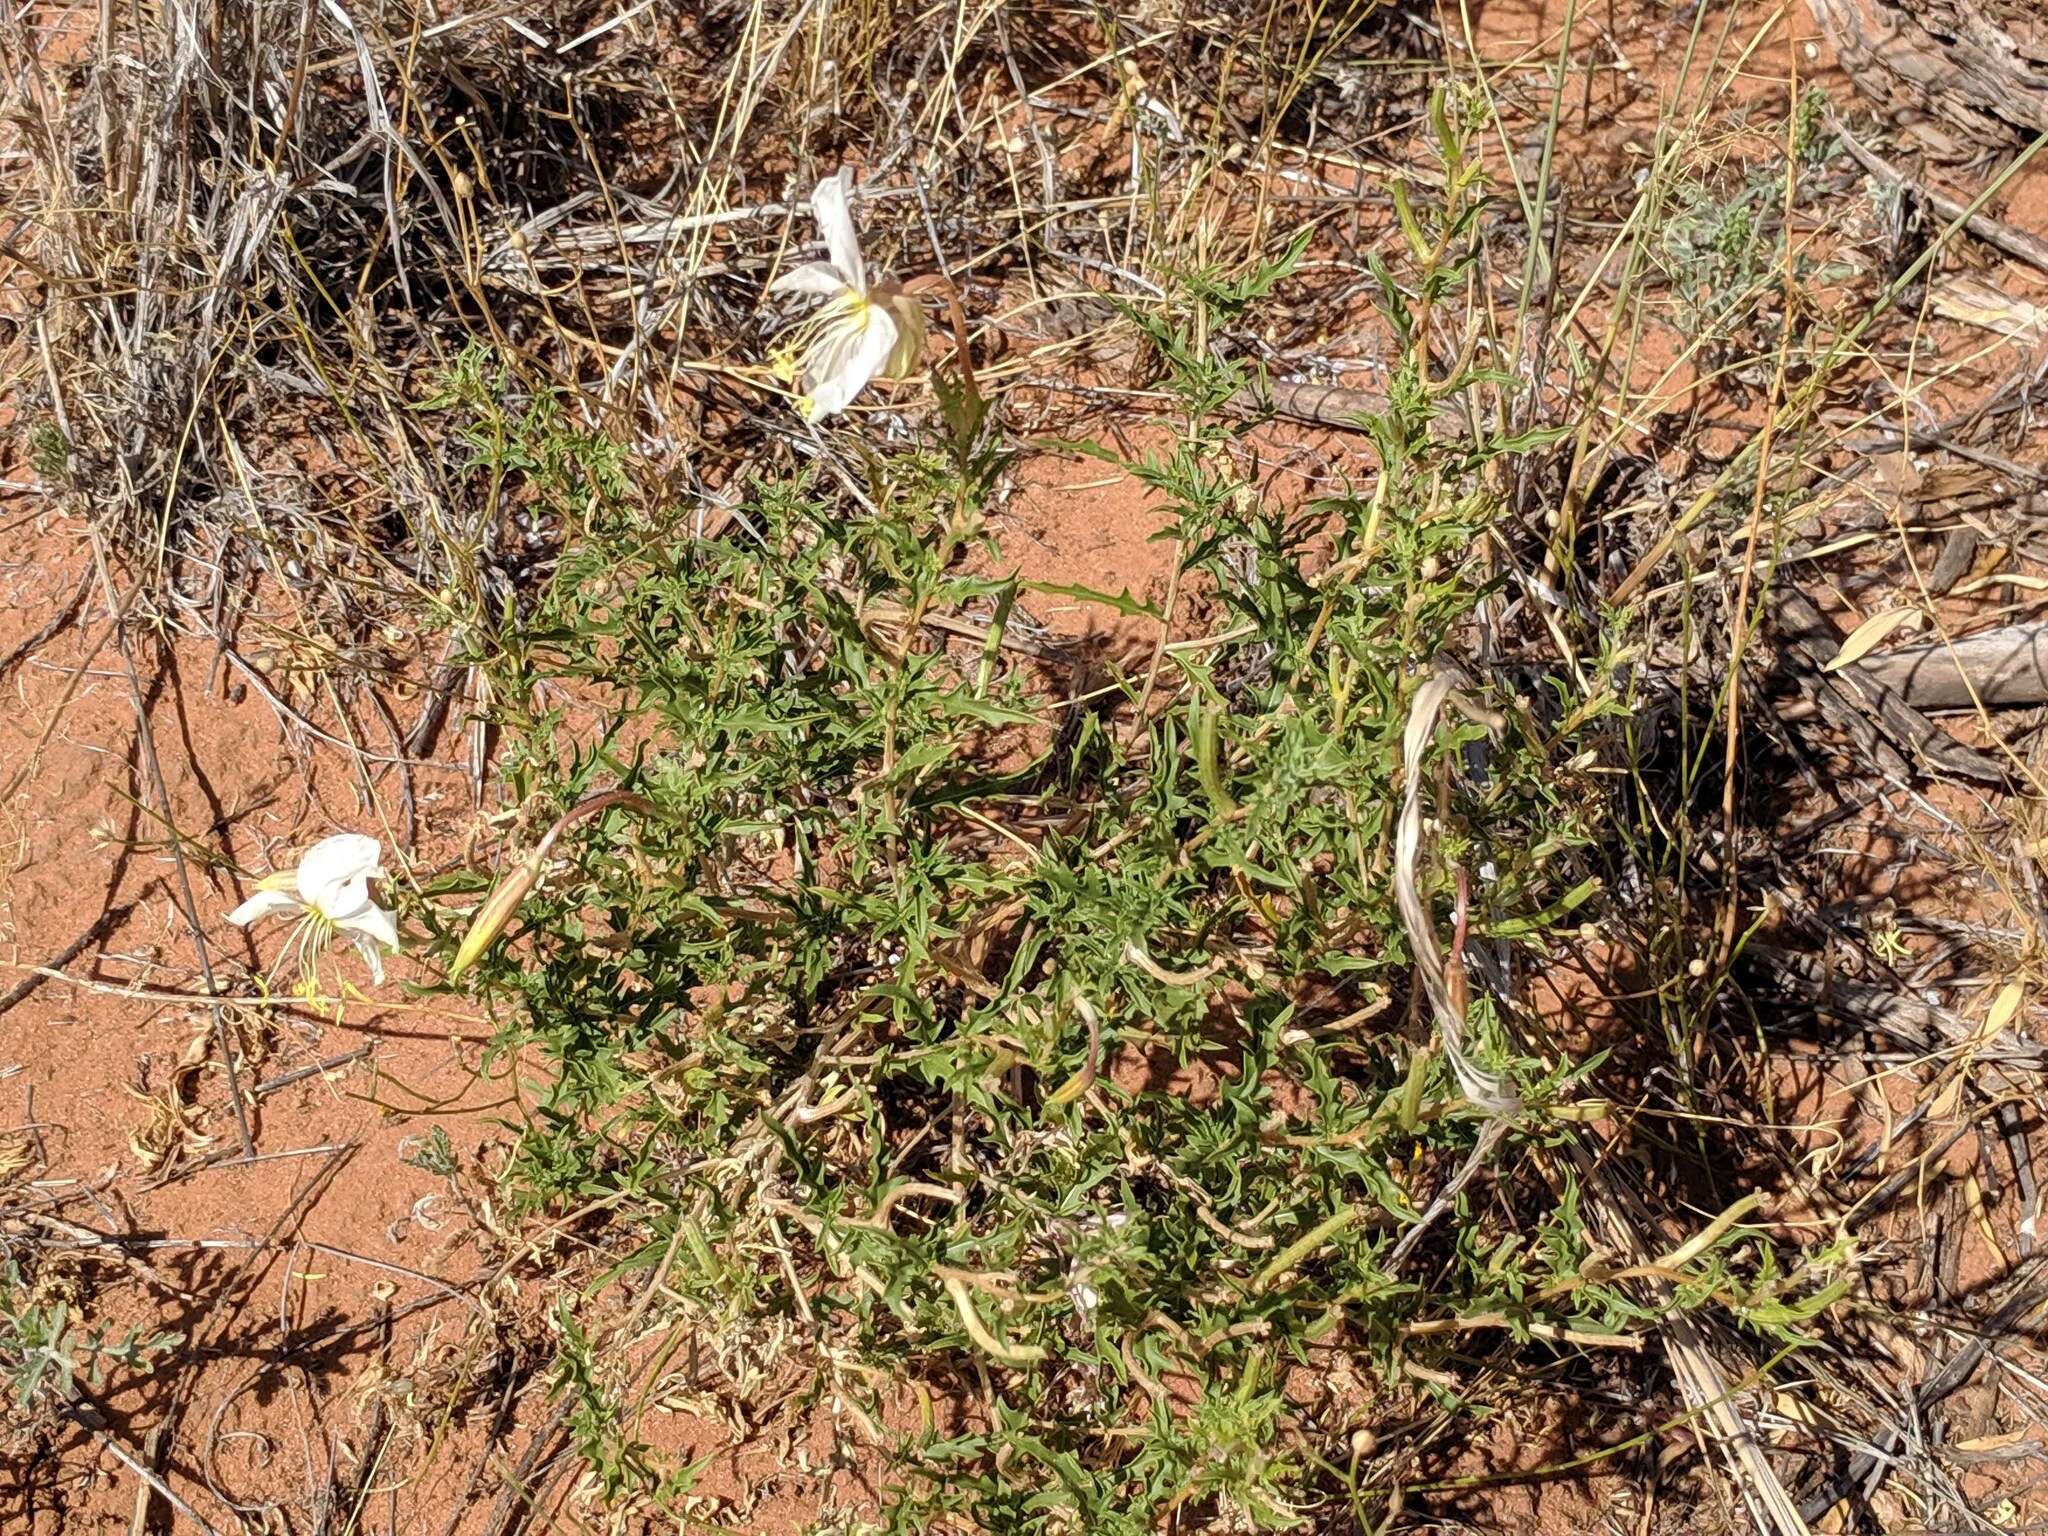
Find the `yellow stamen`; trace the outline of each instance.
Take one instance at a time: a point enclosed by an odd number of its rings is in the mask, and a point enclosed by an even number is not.
[[[819,309],[787,329],[768,354],[771,373],[786,384],[792,384],[814,372],[819,359],[858,340],[869,328],[875,306],[865,294],[849,288],[828,299]],[[808,394],[799,401],[800,408],[808,398]]]

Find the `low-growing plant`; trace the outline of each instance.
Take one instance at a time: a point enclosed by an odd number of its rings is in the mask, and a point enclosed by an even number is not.
[[[1544,1150],[1564,1135],[1582,1065],[1550,1057],[1513,1017],[1517,960],[1594,892],[1575,850],[1601,834],[1601,800],[1573,777],[1585,741],[1615,709],[1610,653],[1579,684],[1496,682],[1474,630],[1495,583],[1483,535],[1501,513],[1502,463],[1552,434],[1501,435],[1474,297],[1484,192],[1465,103],[1440,97],[1432,117],[1445,191],[1431,202],[1402,193],[1403,259],[1374,269],[1397,355],[1385,409],[1364,423],[1377,460],[1371,490],[1287,506],[1252,483],[1232,402],[1255,378],[1229,340],[1303,252],[1303,238],[1246,271],[1183,270],[1164,301],[1127,310],[1163,361],[1174,412],[1142,455],[1080,442],[1149,486],[1179,559],[1169,598],[1057,589],[1162,636],[1137,666],[1089,664],[1020,616],[1039,587],[1004,573],[985,518],[1011,449],[966,378],[941,377],[943,429],[904,449],[862,452],[850,486],[814,471],[752,484],[715,537],[639,504],[613,474],[562,470],[546,410],[511,410],[465,432],[499,464],[557,465],[526,480],[538,498],[573,484],[580,535],[533,612],[485,659],[526,824],[619,787],[637,797],[581,824],[472,977],[501,1012],[500,1060],[538,1049],[507,1185],[519,1206],[555,1217],[602,1205],[612,1262],[591,1285],[652,1284],[732,1386],[784,1376],[795,1405],[829,1403],[883,1466],[891,1530],[1150,1531],[1176,1510],[1216,1529],[1283,1529],[1359,1501],[1350,1436],[1372,1415],[1302,1372],[1343,1352],[1456,1401],[1437,1365],[1469,1345],[1456,1320],[1485,1314],[1504,1339],[1624,1329],[1642,1314],[1588,1258],[1571,1163]],[[1441,927],[1472,1062],[1436,1048],[1394,891],[1404,732],[1418,687],[1462,654],[1462,707],[1420,763],[1430,836],[1417,880]],[[602,1436],[604,1390],[582,1332],[562,1374],[583,1437]],[[610,1495],[661,1482],[633,1445],[601,1459]],[[1511,1087],[1505,1112],[1461,1090],[1460,1064]],[[1691,1302],[1725,1282],[1711,1255]]]
[[[106,1384],[110,1368],[147,1375],[156,1359],[177,1347],[183,1335],[132,1327],[117,1333],[110,1325],[88,1323],[64,1297],[39,1297],[11,1259],[0,1272],[0,1378],[5,1378],[20,1409],[32,1409],[41,1399],[65,1405],[78,1401],[82,1384],[97,1391]]]

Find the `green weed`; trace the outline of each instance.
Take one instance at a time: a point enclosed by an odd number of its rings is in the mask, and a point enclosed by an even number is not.
[[[78,1400],[81,1382],[96,1391],[105,1386],[110,1368],[147,1375],[157,1358],[176,1348],[183,1335],[130,1328],[116,1335],[108,1325],[88,1325],[80,1319],[72,1303],[60,1297],[39,1299],[11,1259],[0,1273],[0,1372],[22,1410],[31,1408],[44,1394],[65,1405]]]
[[[675,1325],[696,1330],[735,1398],[771,1375],[797,1383],[791,1405],[832,1403],[885,1469],[889,1530],[928,1531],[943,1517],[1015,1533],[1152,1531],[1173,1510],[1219,1529],[1282,1529],[1346,1504],[1350,1437],[1375,1411],[1304,1387],[1301,1369],[1341,1354],[1378,1362],[1389,1382],[1468,1345],[1415,1323],[1495,1313],[1520,1342],[1533,1324],[1615,1330],[1639,1316],[1588,1259],[1569,1163],[1544,1156],[1581,1068],[1536,1053],[1495,987],[1473,984],[1467,1022],[1485,1070],[1515,1084],[1522,1107],[1490,1163],[1399,1267],[1389,1256],[1488,1128],[1409,1007],[1412,962],[1393,894],[1391,847],[1407,704],[1442,655],[1462,652],[1493,579],[1481,535],[1501,514],[1499,464],[1557,436],[1493,431],[1499,376],[1476,364],[1477,318],[1447,358],[1438,321],[1471,308],[1484,191],[1464,104],[1440,99],[1432,118],[1447,191],[1400,202],[1407,252],[1377,274],[1389,329],[1403,343],[1386,410],[1365,424],[1379,461],[1372,492],[1283,507],[1246,478],[1242,422],[1221,410],[1252,378],[1222,339],[1289,276],[1304,239],[1244,271],[1184,270],[1164,303],[1129,311],[1167,366],[1169,443],[1132,459],[1102,442],[1067,446],[1118,465],[1156,491],[1183,593],[1205,620],[1105,593],[1062,594],[1172,627],[1149,667],[1127,673],[1051,667],[1016,618],[1030,590],[1000,570],[983,516],[1011,445],[958,384],[946,384],[943,431],[902,451],[864,451],[852,490],[812,473],[753,483],[716,539],[639,500],[605,444],[566,433],[546,402],[501,406],[482,358],[442,399],[482,464],[581,529],[549,590],[486,658],[518,803],[560,808],[620,786],[652,803],[587,820],[473,979],[502,1014],[498,1058],[539,1047],[507,1190],[526,1212],[609,1211],[594,1237],[614,1258],[589,1289],[658,1277]],[[1602,834],[1601,802],[1559,771],[1617,708],[1611,656],[1584,687],[1537,699],[1478,680],[1426,764],[1434,859],[1421,878],[1477,975],[1500,978],[1595,890],[1577,850]],[[623,1407],[565,1313],[578,1435],[611,1497],[676,1488],[622,1431]]]

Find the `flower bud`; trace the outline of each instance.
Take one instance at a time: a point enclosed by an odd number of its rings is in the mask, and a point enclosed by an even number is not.
[[[449,969],[449,980],[455,980],[478,961],[500,935],[537,880],[541,870],[541,858],[537,852],[522,860],[500,881],[477,912]]]

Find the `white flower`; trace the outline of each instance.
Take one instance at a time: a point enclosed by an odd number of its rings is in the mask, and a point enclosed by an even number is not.
[[[869,279],[848,206],[851,176],[845,169],[817,184],[811,206],[832,260],[805,264],[784,274],[770,285],[770,292],[795,292],[823,296],[829,302],[787,334],[772,359],[778,374],[801,387],[799,410],[812,422],[838,414],[878,374],[902,379],[919,362],[926,333],[926,320],[917,300],[889,278]]]
[[[337,933],[351,938],[369,965],[374,982],[383,981],[381,951],[397,952],[400,947],[394,914],[373,901],[368,881],[383,878],[380,846],[374,838],[348,832],[325,838],[307,851],[294,871],[275,873],[258,882],[255,894],[228,915],[227,921],[244,927],[270,915],[302,914],[295,938],[300,948],[302,965],[311,965]]]

